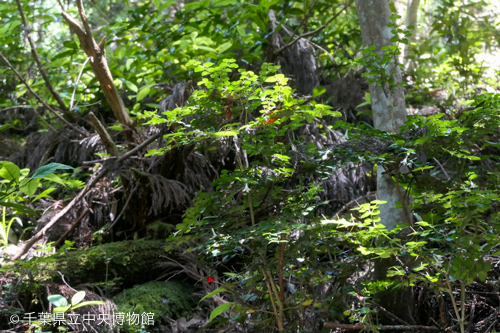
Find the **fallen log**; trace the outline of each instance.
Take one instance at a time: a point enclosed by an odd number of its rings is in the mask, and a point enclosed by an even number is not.
[[[409,331],[414,332],[419,331],[434,332],[438,332],[442,330],[434,326],[412,325],[383,325],[379,326],[359,324],[341,324],[329,322],[325,322],[323,326],[325,328],[337,328],[347,330],[369,330],[375,328],[380,331]]]

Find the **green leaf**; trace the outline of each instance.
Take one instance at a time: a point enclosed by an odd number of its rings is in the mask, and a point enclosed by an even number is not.
[[[213,134],[217,137],[219,137],[232,136],[238,134],[238,131],[237,131],[231,130],[233,131],[223,131],[215,133]]]
[[[326,92],[326,88],[322,86],[320,86],[315,88],[314,87],[313,93],[313,97],[316,97],[325,93]]]
[[[71,307],[73,311],[74,310],[85,306],[94,305],[103,305],[107,304],[106,302],[98,301],[85,301],[87,302],[83,302]]]
[[[419,167],[412,170],[412,172],[420,171],[422,170],[431,169],[435,167],[433,166],[421,166],[423,167]]]
[[[123,129],[124,128],[120,125],[114,125],[107,127],[112,130],[118,131],[122,131]]]
[[[0,177],[1,177],[8,180],[14,180],[19,183],[20,172],[20,168],[12,162],[4,161],[0,163],[2,163],[2,167],[0,170]]]
[[[210,293],[204,296],[199,302],[203,301],[203,300],[213,296],[217,294],[222,292],[226,292],[226,289],[224,287],[220,287],[216,289]]]
[[[136,93],[138,92],[138,87],[133,83],[129,81],[125,81],[126,86],[132,91]]]
[[[148,86],[146,86],[141,89],[137,95],[136,101],[138,102],[145,98],[150,92],[151,88]]]
[[[222,44],[219,49],[219,54],[221,54],[225,52],[227,50],[233,45],[231,42],[227,42],[223,44]]]
[[[66,305],[68,306],[59,306],[54,308],[53,311],[55,313],[64,313],[68,311],[71,307],[72,306]]]
[[[49,197],[49,194],[57,189],[55,188],[50,188],[48,189],[47,189],[41,193],[32,200],[32,203],[42,198]]]
[[[197,31],[193,31],[192,33],[191,31],[190,37],[193,42],[195,41],[197,36],[198,36],[198,32]]]
[[[302,15],[304,14],[303,10],[302,10],[299,8],[291,8],[289,13],[292,15]]]
[[[198,48],[199,49],[210,52],[217,53],[217,51],[213,48],[207,46],[199,45],[197,46]]]
[[[64,164],[56,163],[50,163],[37,169],[31,178],[32,179],[42,178],[50,174],[59,169],[75,169],[72,167]]]
[[[481,282],[484,282],[486,280],[487,276],[487,272],[485,271],[481,271],[477,273],[478,277]]]
[[[38,216],[38,214],[32,209],[21,204],[6,202],[0,202],[0,206],[8,207],[13,208],[18,212],[21,213],[34,216]]]
[[[396,7],[393,1],[389,1],[389,4],[391,13],[396,13],[397,11]]]
[[[126,70],[129,71],[130,69],[131,64],[135,62],[135,59],[129,58],[128,58],[126,62]]]
[[[231,308],[234,304],[234,302],[229,302],[220,305],[211,312],[209,320],[210,322],[215,318]]]
[[[30,197],[35,194],[36,190],[37,190],[40,183],[40,179],[31,179],[25,185],[20,188],[21,191]]]
[[[78,304],[84,299],[86,294],[85,291],[80,291],[76,293],[72,296],[71,302],[72,306],[74,306]]]
[[[302,303],[302,305],[307,307],[307,306],[311,305],[314,301],[314,299],[310,299],[305,301]]]
[[[65,182],[58,176],[52,173],[43,177],[43,179],[51,181],[59,184],[65,186]]]
[[[63,307],[68,305],[67,299],[62,296],[57,294],[54,295],[51,295],[47,298],[54,306],[59,307]]]

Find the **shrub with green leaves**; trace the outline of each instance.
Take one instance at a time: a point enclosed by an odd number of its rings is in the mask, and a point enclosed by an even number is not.
[[[307,255],[300,245],[303,238],[313,237],[317,225],[305,223],[307,219],[315,219],[313,212],[318,204],[319,185],[305,184],[287,189],[286,184],[295,174],[294,163],[303,163],[294,159],[290,145],[300,143],[301,138],[293,138],[293,131],[316,118],[341,115],[329,107],[315,102],[296,99],[284,76],[276,73],[278,66],[264,64],[259,74],[239,68],[235,61],[226,59],[215,64],[192,61],[189,66],[201,74],[200,89],[196,90],[186,106],[165,113],[165,118],[152,113],[147,114],[153,117],[149,124],[169,124],[173,130],[166,135],[166,147],[149,153],[154,154],[164,153],[173,147],[184,145],[194,145],[199,149],[209,149],[216,144],[221,145],[235,156],[236,165],[228,165],[214,182],[212,191],[199,192],[185,214],[183,222],[177,226],[178,231],[168,239],[170,249],[183,244],[190,246],[189,251],[196,251],[204,261],[215,263],[215,267],[238,283],[232,285],[236,303],[245,305],[239,318],[244,320],[249,301],[256,304],[262,303],[270,310],[274,301],[270,302],[265,280],[271,284],[272,277],[296,275],[292,271],[303,266],[291,264]],[[311,300],[302,291],[288,300],[286,306],[290,308]],[[263,326],[271,325],[267,314],[258,312],[255,316],[261,317]],[[231,262],[238,267],[229,272],[222,266]],[[316,149],[310,149],[305,152],[312,159],[317,154]],[[308,284],[309,272],[304,274],[303,282]],[[288,249],[278,254],[283,245]]]
[[[21,169],[13,163],[8,161],[0,161],[0,197],[0,204],[2,216],[0,228],[0,244],[6,247],[9,243],[9,235],[12,224],[16,221],[22,228],[22,222],[20,218],[16,216],[7,219],[7,215],[11,214],[20,215],[24,214],[37,216],[37,213],[31,208],[23,204],[24,202],[33,203],[42,198],[49,197],[50,193],[57,189],[53,187],[48,188],[33,198],[33,196],[37,193],[38,189],[44,185],[56,184],[60,184],[64,185],[64,181],[53,172],[59,169],[73,169],[72,167],[57,163],[51,163],[39,168],[30,176],[30,169]]]

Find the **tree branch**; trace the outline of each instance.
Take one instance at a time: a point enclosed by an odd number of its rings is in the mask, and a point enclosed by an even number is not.
[[[135,142],[132,133],[133,123],[125,107],[124,103],[115,86],[113,80],[105,55],[105,41],[104,37],[98,45],[92,35],[92,31],[89,25],[83,5],[82,0],[76,0],[79,13],[83,26],[76,20],[63,11],[61,14],[80,40],[81,45],[84,51],[90,59],[91,66],[95,75],[99,82],[102,90],[111,107],[116,118],[124,128],[124,133],[129,144]]]
[[[57,214],[37,233],[31,238],[19,252],[12,257],[12,260],[17,260],[21,258],[37,241],[67,213],[95,186],[99,180],[103,178],[110,170],[112,168],[103,168],[85,188],[81,191],[78,194],[70,203]],[[123,155],[114,162],[115,165],[122,162],[132,156],[139,151],[144,148],[163,134],[159,132],[148,139],[136,147],[132,149]]]
[[[284,46],[276,52],[279,54],[289,47],[290,47],[299,41],[300,39],[312,36],[320,32],[324,29],[334,20],[345,10],[351,6],[354,2],[354,0],[351,0],[348,4],[344,5],[344,7],[329,20],[323,25],[315,30],[308,32],[298,36],[291,42]]]
[[[46,71],[41,62],[38,54],[36,48],[35,44],[32,39],[30,33],[30,27],[26,19],[20,0],[16,0],[17,5],[24,27],[25,35],[30,45],[31,51],[34,59],[48,89],[57,102],[59,106],[63,112],[73,123],[76,119],[74,115],[70,113],[69,109],[67,107],[60,96],[56,91],[50,81]]]
[[[7,65],[16,75],[19,79],[26,87],[30,92],[48,111],[52,113],[64,123],[68,126],[82,135],[88,138],[89,134],[87,132],[80,129],[74,125],[70,123],[62,116],[57,112],[38,95],[31,87],[22,76],[14,67],[0,51],[0,57]]]
[[[336,328],[346,330],[369,330],[373,328],[382,331],[412,331],[410,332],[421,331],[438,332],[441,330],[438,328],[433,326],[411,325],[384,325],[380,326],[357,324],[340,324],[328,322],[325,322],[323,326],[325,328]]]

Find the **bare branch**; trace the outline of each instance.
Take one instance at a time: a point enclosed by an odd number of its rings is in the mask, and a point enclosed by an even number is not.
[[[57,112],[38,95],[31,87],[18,71],[14,67],[0,51],[0,57],[7,65],[16,75],[19,79],[26,87],[30,92],[48,111],[52,113],[64,123],[68,126],[82,135],[88,138],[89,134],[81,129],[70,123],[62,116]]]
[[[442,330],[433,326],[411,325],[386,325],[378,326],[358,324],[342,324],[327,322],[325,322],[323,326],[325,328],[336,328],[346,330],[357,330],[355,331],[364,330],[369,330],[372,328],[376,328],[381,331],[412,331],[410,332],[421,331],[438,332]]]
[[[35,43],[33,41],[30,34],[30,27],[26,19],[20,0],[16,0],[17,6],[21,16],[22,22],[24,27],[25,35],[30,45],[31,51],[34,59],[47,87],[51,94],[57,102],[59,106],[65,115],[72,121],[76,120],[74,115],[70,113],[69,109],[67,107],[60,96],[56,91],[50,81],[46,71],[42,64],[36,49]]]
[[[291,42],[284,46],[276,52],[279,54],[289,47],[290,47],[296,43],[302,38],[306,38],[315,35],[323,30],[345,10],[351,6],[354,2],[354,0],[352,0],[347,4],[326,23],[317,29],[303,34],[298,36]]]
[[[98,45],[94,38],[86,16],[82,1],[78,0],[77,3],[79,14],[82,21],[83,27],[76,20],[72,18],[66,13],[62,12],[63,17],[79,38],[82,48],[90,59],[91,66],[95,75],[99,82],[102,90],[117,120],[123,125],[125,129],[124,133],[129,144],[135,142],[132,133],[132,129],[134,125],[125,107],[124,103],[115,86],[113,80],[105,55],[105,37]]]
[[[12,260],[17,260],[21,258],[33,245],[51,228],[83,198],[97,183],[101,179],[111,170],[107,168],[103,168],[92,180],[84,189],[79,192],[77,196],[65,207],[57,214],[37,233],[29,240],[19,252],[12,257]],[[133,149],[132,149],[117,159],[115,163],[119,163],[129,158],[139,151],[147,146],[162,135],[162,132],[159,132],[148,139]]]

